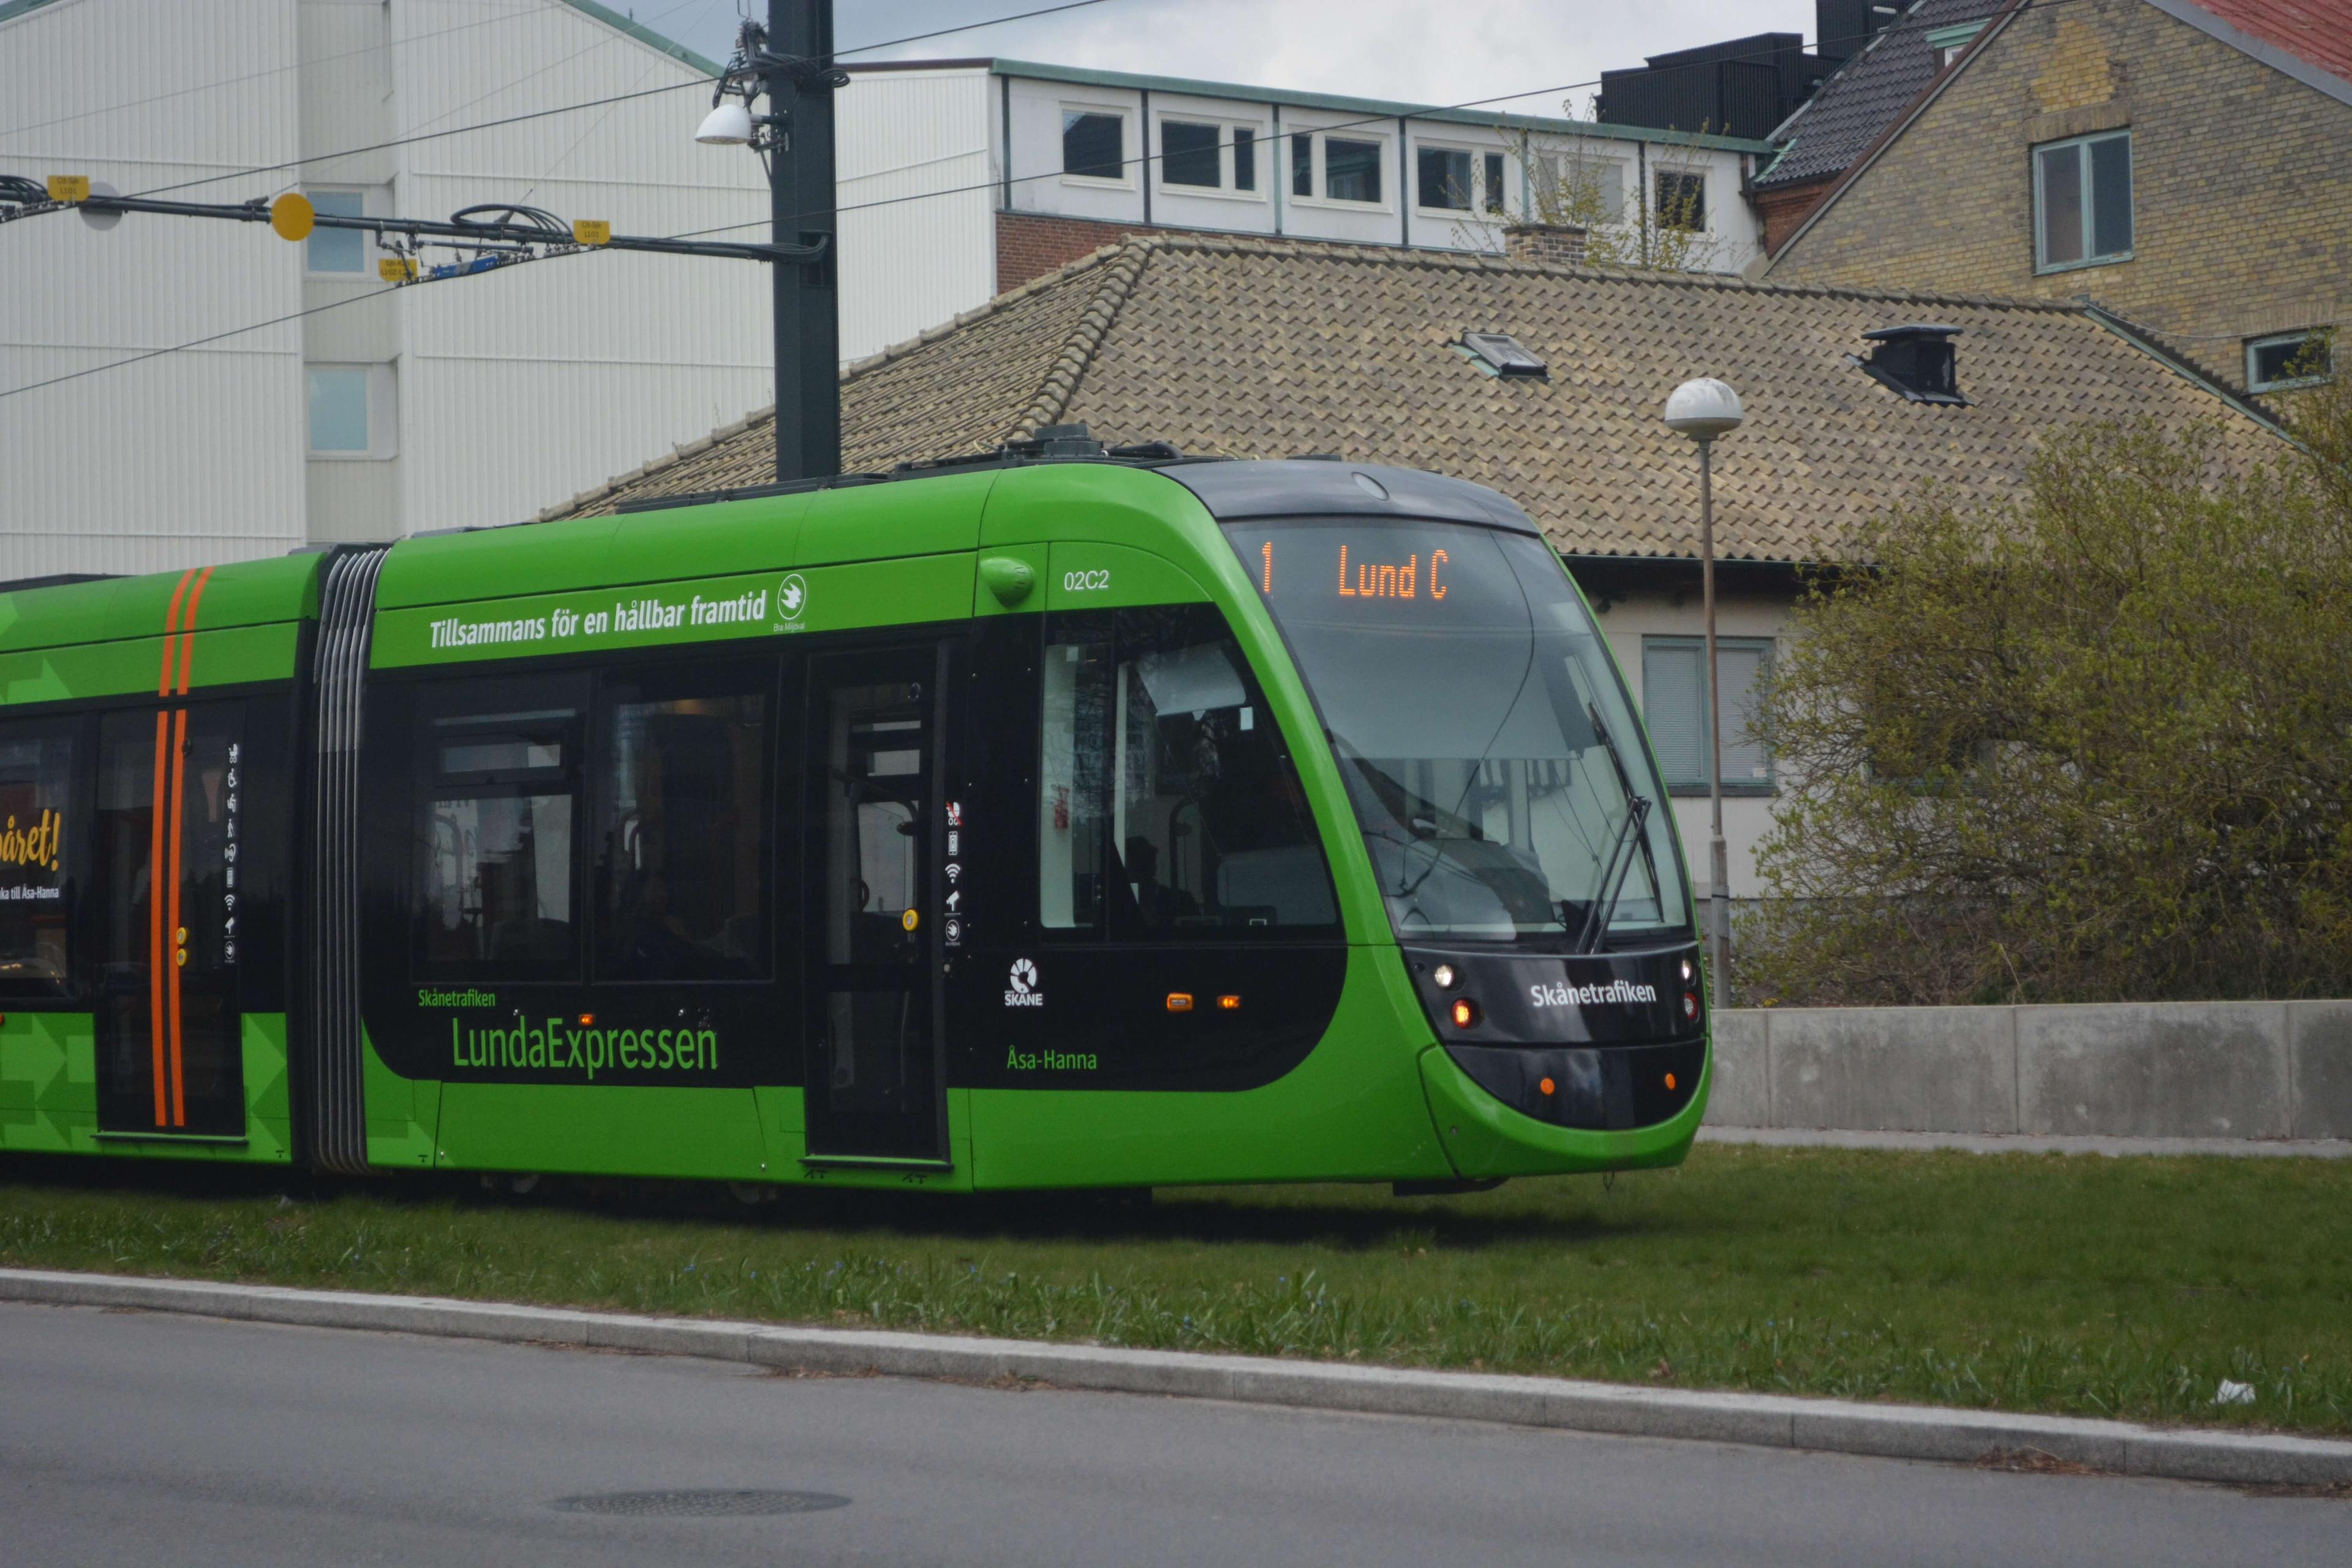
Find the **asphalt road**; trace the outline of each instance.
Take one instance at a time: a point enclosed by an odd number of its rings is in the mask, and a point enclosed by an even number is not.
[[[2005,1473],[1890,1461],[1050,1390],[1016,1391],[888,1379],[803,1379],[691,1361],[231,1323],[163,1314],[0,1306],[0,1558],[19,1563],[453,1564],[1706,1564],[2345,1563],[2352,1547],[2352,1501],[2251,1498],[2225,1489],[2155,1481]],[[590,1510],[753,1505],[803,1510],[717,1517]]]

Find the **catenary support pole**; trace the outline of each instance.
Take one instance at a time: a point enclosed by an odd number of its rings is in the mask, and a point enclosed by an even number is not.
[[[1710,854],[1711,898],[1709,907],[1707,968],[1713,994],[1709,1000],[1715,1009],[1732,1005],[1729,973],[1729,905],[1727,892],[1727,854],[1723,826],[1722,759],[1715,569],[1711,491],[1711,439],[1698,439],[1702,518],[1702,557],[1709,741],[1709,781],[1711,820]]]
[[[785,117],[782,138],[771,160],[772,238],[778,244],[825,246],[818,260],[799,265],[778,263],[772,270],[775,395],[775,477],[779,481],[831,477],[840,471],[838,279],[832,0],[770,0],[766,86],[771,113]]]

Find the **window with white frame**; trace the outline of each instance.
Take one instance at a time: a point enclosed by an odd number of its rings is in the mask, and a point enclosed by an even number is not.
[[[1160,121],[1160,152],[1158,176],[1159,185],[1177,193],[1224,193],[1255,196],[1258,189],[1258,133],[1255,126],[1171,117]]]
[[[1065,177],[1128,184],[1124,133],[1125,115],[1120,111],[1097,108],[1064,106],[1062,120],[1063,171]]]
[[[1171,119],[1160,121],[1160,181],[1167,185],[1222,190],[1225,184],[1220,125]]]
[[[1473,210],[1475,197],[1473,153],[1466,149],[1420,144],[1415,147],[1416,202],[1421,209],[1436,212],[1467,214]]]
[[[2333,371],[2331,333],[2319,330],[2304,330],[2248,340],[2245,345],[2247,388],[2252,393],[2265,393],[2315,385],[2330,379]]]
[[[2134,245],[2133,180],[2130,132],[2126,130],[2096,133],[2033,148],[2036,270],[2047,272],[2130,259]]]
[[[1629,164],[1618,158],[1557,153],[1537,153],[1529,171],[1536,211],[1551,221],[1618,225],[1625,222]]]
[[[1383,205],[1385,142],[1360,137],[1304,131],[1289,134],[1291,144],[1289,162],[1292,196],[1300,200],[1371,206]]]
[[[313,458],[362,459],[394,456],[393,368],[389,365],[313,365],[306,367],[308,448]]]
[[[1413,153],[1415,205],[1423,212],[1447,216],[1478,214],[1491,218],[1507,215],[1509,192],[1506,180],[1507,160],[1503,153],[1416,142]]]
[[[1705,172],[1666,169],[1655,173],[1654,218],[1660,228],[1700,232],[1707,230],[1706,182]]]
[[[368,235],[362,230],[315,226],[305,242],[305,269],[313,274],[357,275],[365,272]],[[364,216],[363,193],[354,190],[314,190],[304,192],[317,215],[350,217]]]
[[[1643,716],[1669,789],[1703,791],[1708,786],[1709,731],[1706,687],[1706,641],[1703,637],[1653,636],[1643,638]],[[1772,794],[1774,783],[1769,750],[1748,736],[1751,725],[1759,719],[1769,679],[1773,644],[1770,638],[1717,638],[1717,660],[1723,682],[1722,752],[1724,790],[1730,794]]]
[[[1347,137],[1318,135],[1317,140],[1322,154],[1322,198],[1329,201],[1375,205],[1382,203],[1382,142]]]

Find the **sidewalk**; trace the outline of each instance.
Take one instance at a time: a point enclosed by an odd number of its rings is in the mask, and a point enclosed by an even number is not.
[[[2352,1140],[2281,1140],[2104,1137],[1749,1128],[1702,1125],[1698,1141],[1745,1145],[1900,1151],[1951,1150],[1980,1153],[2054,1153],[2117,1156],[2221,1156],[2248,1158],[2300,1157],[2324,1159],[2352,1159]]]
[[[1656,1389],[1590,1382],[879,1331],[847,1331],[772,1323],[649,1317],[499,1303],[21,1269],[0,1269],[0,1300],[54,1305],[174,1311],[268,1323],[542,1343],[696,1357],[811,1373],[1040,1383],[1066,1387],[1963,1463],[2032,1453],[2107,1472],[2236,1484],[2308,1486],[2352,1483],[2352,1442],[2047,1415],[1759,1394]]]

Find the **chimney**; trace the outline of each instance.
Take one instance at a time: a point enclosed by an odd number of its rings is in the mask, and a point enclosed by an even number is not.
[[[1587,231],[1579,226],[1518,222],[1505,228],[1506,254],[1508,259],[1559,265],[1581,265],[1585,258]]]

